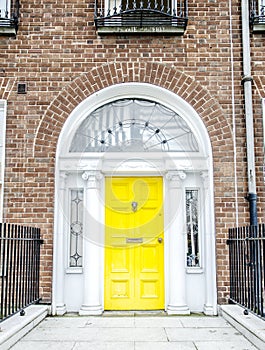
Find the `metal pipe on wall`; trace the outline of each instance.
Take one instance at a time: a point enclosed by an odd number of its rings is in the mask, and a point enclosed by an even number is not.
[[[254,141],[253,111],[252,100],[252,83],[253,79],[251,75],[250,43],[249,16],[249,1],[241,0],[242,31],[243,64],[243,77],[242,81],[244,89],[245,116],[246,124],[247,155],[248,179],[248,194],[246,198],[248,199],[249,203],[250,221],[250,225],[257,225],[257,205],[256,182],[255,162]]]

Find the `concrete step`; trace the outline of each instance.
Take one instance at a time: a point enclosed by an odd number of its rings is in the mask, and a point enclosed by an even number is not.
[[[47,316],[48,312],[48,307],[41,305],[31,305],[24,309],[25,311],[25,315],[20,317],[20,313],[18,313],[0,323],[0,350],[7,350],[26,334],[30,331],[37,325]]]
[[[220,305],[220,313],[224,319],[225,319],[233,326],[242,334],[254,345],[261,350],[265,350],[265,321],[257,316],[251,313],[247,315],[244,314],[244,308],[238,305]]]

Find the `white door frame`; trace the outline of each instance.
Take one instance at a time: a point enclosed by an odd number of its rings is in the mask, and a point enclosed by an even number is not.
[[[83,270],[79,271],[82,281],[82,302],[79,310],[80,314],[101,314],[104,309],[103,291],[104,285],[104,247],[104,203],[98,197],[104,198],[104,176],[110,175],[115,176],[163,176],[165,189],[165,292],[166,298],[165,303],[167,312],[173,314],[188,314],[190,310],[187,301],[189,292],[186,281],[193,272],[186,268],[185,249],[178,249],[179,246],[185,248],[185,225],[184,219],[185,207],[184,200],[186,186],[190,186],[190,178],[201,178],[203,198],[203,218],[204,234],[202,244],[204,248],[204,265],[202,270],[195,273],[205,274],[204,293],[204,306],[202,311],[211,315],[217,313],[216,282],[215,231],[214,223],[212,150],[208,133],[200,117],[190,105],[178,96],[169,91],[150,84],[127,83],[112,86],[93,94],[76,107],[67,120],[59,137],[56,159],[55,196],[54,253],[52,301],[52,314],[62,314],[66,312],[64,280],[67,267],[67,260],[65,256],[67,241],[66,233],[67,229],[65,221],[67,190],[67,180],[68,174],[75,173],[82,178],[87,197],[97,199],[98,206],[90,206],[88,200],[85,204],[87,211],[98,218],[93,231],[98,230],[102,240],[100,245],[91,244],[91,239],[87,240],[84,246],[84,258],[86,262]],[[195,154],[172,154],[164,152],[139,154],[108,153],[80,154],[68,153],[69,143],[80,124],[95,109],[107,103],[122,98],[141,98],[156,101],[177,112],[187,123],[196,137],[201,151]],[[87,267],[91,262],[93,258],[93,269]],[[93,285],[93,291],[88,292],[89,286]],[[181,228],[176,232],[176,226]],[[177,204],[176,198],[180,199]]]

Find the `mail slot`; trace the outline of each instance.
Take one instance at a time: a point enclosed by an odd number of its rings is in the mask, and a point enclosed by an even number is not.
[[[126,243],[143,243],[143,238],[126,238]]]

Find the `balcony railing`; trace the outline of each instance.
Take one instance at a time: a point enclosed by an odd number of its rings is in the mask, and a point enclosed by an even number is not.
[[[0,35],[16,35],[18,27],[19,11],[20,3],[19,5],[19,0],[12,0],[8,1],[4,0],[0,0]]]
[[[250,22],[254,31],[265,31],[265,0],[251,0],[250,5]]]
[[[174,33],[183,34],[186,28],[188,19],[188,9],[187,0],[106,0],[105,2],[100,0],[95,0],[95,23],[99,33],[117,33],[121,32],[126,33],[135,33],[139,32],[143,33],[147,32],[148,33],[152,32],[159,33]]]

